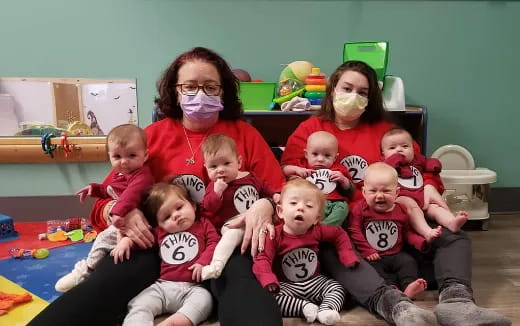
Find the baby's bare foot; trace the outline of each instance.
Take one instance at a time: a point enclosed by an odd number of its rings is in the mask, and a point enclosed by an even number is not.
[[[442,227],[440,226],[430,230],[426,235],[425,238],[428,243],[430,243],[441,236],[442,231]]]
[[[413,299],[419,294],[425,291],[427,287],[427,282],[423,279],[420,278],[409,284],[403,292],[406,295],[410,298]]]
[[[446,227],[451,231],[454,232],[459,232],[468,219],[468,213],[465,211],[459,211]]]

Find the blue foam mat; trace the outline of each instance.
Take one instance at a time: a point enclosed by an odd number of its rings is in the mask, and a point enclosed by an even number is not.
[[[54,286],[57,280],[62,276],[70,272],[77,261],[86,257],[93,243],[78,243],[72,245],[51,249],[48,257],[44,259],[35,259],[31,258],[17,259],[11,258],[0,261],[0,275],[1,275],[36,295],[47,301],[52,302],[62,294],[55,291]]]

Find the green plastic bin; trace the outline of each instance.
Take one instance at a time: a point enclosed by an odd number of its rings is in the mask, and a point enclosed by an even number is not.
[[[376,71],[378,80],[382,82],[386,73],[388,59],[389,43],[386,41],[381,41],[379,42],[361,42],[345,43],[343,53],[343,62],[354,60],[362,61],[366,63]]]
[[[239,96],[242,103],[245,111],[251,111],[262,110],[266,111],[270,110],[270,105],[273,99],[277,83],[271,82],[240,82],[240,92]]]

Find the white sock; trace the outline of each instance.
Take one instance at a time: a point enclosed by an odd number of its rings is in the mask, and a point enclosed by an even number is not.
[[[318,306],[312,303],[308,303],[303,307],[302,312],[307,321],[307,322],[311,323],[315,321],[317,317],[318,311]]]
[[[317,318],[319,322],[325,325],[333,325],[339,322],[341,319],[339,312],[335,310],[330,309],[326,310],[323,310],[319,312],[318,311]]]

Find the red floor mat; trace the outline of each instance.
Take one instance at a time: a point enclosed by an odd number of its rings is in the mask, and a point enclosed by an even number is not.
[[[46,232],[47,228],[46,222],[15,222],[14,226],[20,237],[15,240],[4,242],[0,242],[0,259],[10,258],[8,250],[13,247],[17,248],[30,249],[46,248],[48,249],[60,247],[72,244],[73,242],[69,240],[60,242],[51,242],[47,240],[38,240],[38,235]]]

